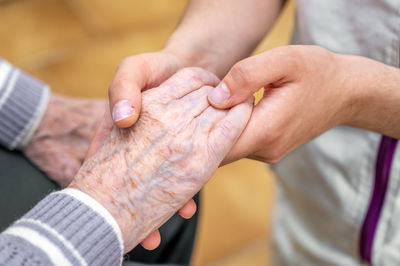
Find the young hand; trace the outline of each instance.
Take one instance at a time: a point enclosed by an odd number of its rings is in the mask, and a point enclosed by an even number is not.
[[[242,60],[233,67],[217,88],[212,91],[208,96],[211,103],[218,108],[228,108],[244,101],[260,88],[265,87],[264,96],[255,108],[248,125],[240,138],[224,161],[224,163],[247,157],[270,163],[276,163],[292,150],[337,125],[348,125],[376,131],[396,138],[400,138],[399,119],[400,83],[400,70],[363,57],[336,54],[317,46],[286,46],[273,49],[258,55]]]

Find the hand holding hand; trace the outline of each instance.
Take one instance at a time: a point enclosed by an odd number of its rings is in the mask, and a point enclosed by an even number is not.
[[[393,131],[398,128],[389,123],[388,113],[383,110],[394,110],[398,109],[391,98],[399,99],[398,90],[392,85],[395,78],[399,79],[398,70],[372,60],[361,57],[335,54],[323,48],[316,46],[287,46],[273,49],[258,55],[242,60],[233,67],[217,88],[212,91],[208,96],[211,103],[218,108],[228,108],[242,102],[262,87],[265,88],[263,97],[255,107],[249,123],[240,138],[224,161],[226,163],[245,157],[256,159],[268,163],[276,163],[292,150],[337,125],[345,124],[374,130],[395,136],[400,134]],[[400,120],[397,115],[392,121]]]
[[[164,51],[142,54],[125,58],[119,65],[113,81],[109,88],[110,111],[115,125],[121,128],[126,128],[132,126],[138,118],[141,110],[142,91],[158,86],[182,67],[181,59],[173,53]]]
[[[207,95],[213,87],[203,85],[217,85],[218,79],[210,73],[200,69],[183,69],[158,87],[143,93],[142,113],[136,124],[130,129],[113,129],[109,137],[99,151],[86,161],[70,186],[81,190],[97,200],[110,211],[117,221],[122,231],[126,252],[130,250],[173,215],[186,202],[205,185],[238,138],[247,123],[252,111],[252,100],[240,104],[228,111],[215,109],[208,104]]]
[[[137,120],[141,111],[142,99],[142,91],[158,86],[185,65],[187,61],[183,55],[178,56],[176,52],[165,49],[158,52],[141,54],[125,58],[119,65],[113,81],[109,88],[109,101],[110,111],[105,114],[104,119],[92,142],[87,155],[89,157],[94,154],[107,138],[112,129],[114,124],[118,127],[123,128],[131,127]],[[158,230],[157,230],[141,243],[144,248],[149,249],[155,249],[159,244],[161,240]],[[189,218],[193,216],[196,211],[196,203],[191,199],[177,212],[184,218]]]

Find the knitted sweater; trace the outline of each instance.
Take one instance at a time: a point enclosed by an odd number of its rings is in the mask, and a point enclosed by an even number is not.
[[[95,200],[86,194],[74,189],[65,189],[47,196],[25,215],[0,234],[0,265],[120,265],[122,261],[123,243],[119,226],[109,212]],[[0,58],[0,144],[10,149],[22,148],[27,144],[37,127],[46,109],[50,92],[47,86],[25,73],[13,67],[7,62]]]

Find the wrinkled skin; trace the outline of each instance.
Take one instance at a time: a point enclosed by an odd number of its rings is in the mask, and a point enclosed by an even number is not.
[[[52,179],[62,187],[66,187],[77,173],[83,162],[91,140],[104,113],[108,106],[104,100],[77,99],[53,94],[43,117],[29,144],[25,147],[23,151],[26,156]]]
[[[142,100],[142,110],[139,119],[135,125],[128,129],[114,128],[103,146],[85,162],[70,186],[88,194],[100,202],[115,218],[121,229],[125,245],[125,252],[129,251],[160,226],[204,186],[238,138],[245,127],[252,111],[252,104],[250,100],[229,110],[218,110],[210,106],[207,100],[207,95],[213,87],[203,85],[215,86],[219,81],[213,74],[196,68],[182,70],[158,87],[144,92]]]

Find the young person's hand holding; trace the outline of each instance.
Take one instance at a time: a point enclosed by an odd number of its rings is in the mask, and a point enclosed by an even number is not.
[[[219,85],[208,96],[211,103],[218,108],[229,108],[245,100],[261,88],[265,87],[264,96],[254,109],[252,116],[244,132],[223,163],[227,163],[244,157],[248,157],[269,163],[277,162],[292,150],[337,125],[347,125],[372,130],[396,138],[400,138],[400,105],[400,70],[363,57],[336,54],[317,46],[286,46],[273,49],[264,53],[247,58],[235,64]]]

